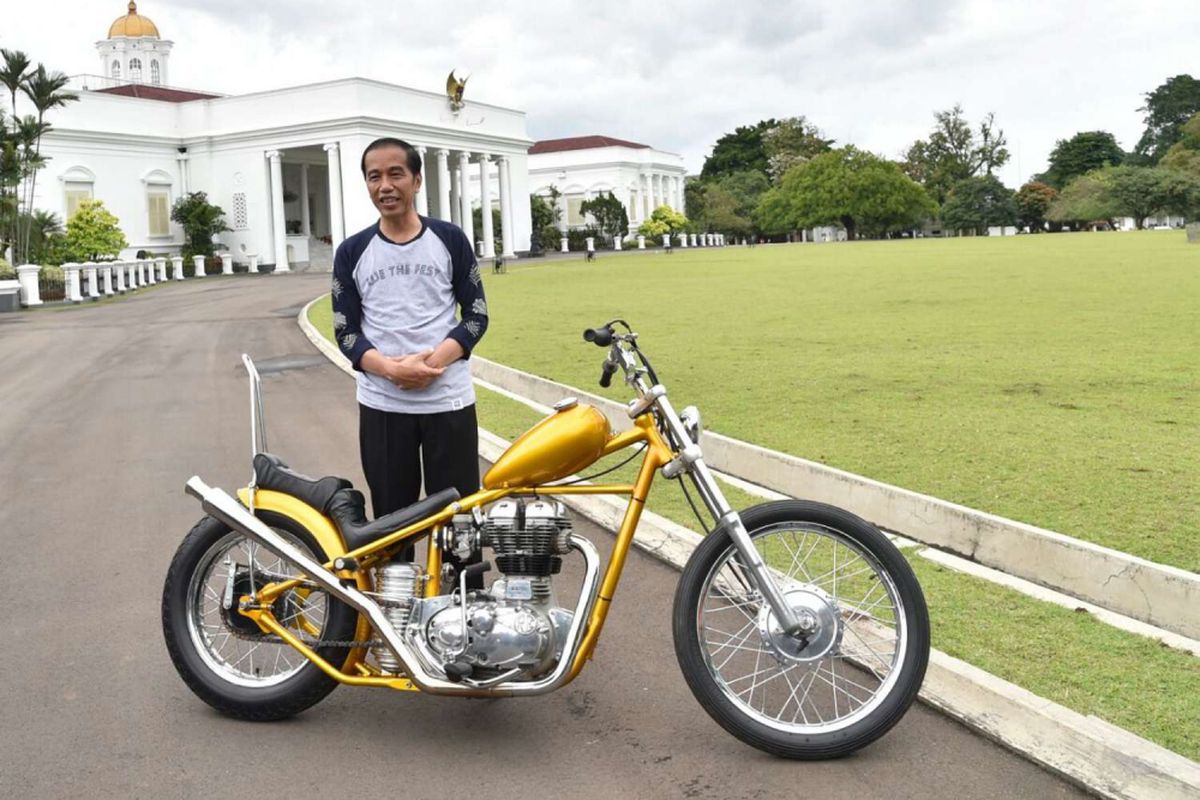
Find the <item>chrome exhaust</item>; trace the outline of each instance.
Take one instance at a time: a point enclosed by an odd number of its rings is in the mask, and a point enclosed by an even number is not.
[[[354,586],[344,584],[334,573],[278,534],[248,511],[243,505],[221,489],[208,486],[199,476],[194,476],[186,482],[186,492],[199,500],[206,513],[298,567],[310,581],[320,586],[330,594],[366,616],[371,624],[397,656],[407,677],[422,690],[437,694],[477,695],[481,693],[498,696],[531,695],[549,692],[565,682],[583,637],[585,627],[596,597],[599,573],[599,556],[587,539],[573,535],[570,542],[586,559],[586,575],[563,655],[553,673],[539,680],[492,688],[487,688],[465,681],[461,683],[452,682],[429,671],[419,656],[391,624],[378,604]]]

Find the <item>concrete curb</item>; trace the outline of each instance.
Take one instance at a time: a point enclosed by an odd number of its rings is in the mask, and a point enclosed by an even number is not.
[[[1100,796],[1113,799],[1157,798],[1186,800],[1200,795],[1200,764],[1092,716],[1084,716],[939,651],[933,650],[919,699],[968,727]],[[681,570],[703,536],[648,510],[642,516],[634,540],[635,546]],[[619,527],[627,505],[614,496],[571,496],[563,499],[569,506],[610,531]],[[299,314],[300,327],[317,348],[346,373],[354,375],[346,358],[307,322],[308,304]],[[480,456],[493,463],[510,443],[494,434],[480,430]]]
[[[714,468],[775,491],[843,507],[885,529],[1090,602],[1119,613],[1197,640],[1200,636],[1200,575],[1043,529],[900,488],[708,431],[701,441],[707,463]],[[473,374],[480,379],[547,406],[566,396],[575,396],[599,407],[619,431],[630,426],[623,404],[475,356],[471,360]]]

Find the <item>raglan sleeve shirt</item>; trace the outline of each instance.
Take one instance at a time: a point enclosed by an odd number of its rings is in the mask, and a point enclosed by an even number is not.
[[[332,300],[334,335],[340,350],[350,361],[355,370],[362,371],[361,361],[364,354],[376,346],[364,336],[362,328],[362,301],[354,276],[354,271],[358,253],[354,252],[359,236],[342,241],[338,248],[335,257],[331,292]]]
[[[452,265],[452,287],[460,312],[460,322],[447,336],[460,344],[464,353],[464,359],[469,356],[488,328],[488,310],[479,266],[469,241],[459,228],[447,226],[449,235],[442,237],[451,255]]]

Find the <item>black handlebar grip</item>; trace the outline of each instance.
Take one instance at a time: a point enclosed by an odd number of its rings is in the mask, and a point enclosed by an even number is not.
[[[583,335],[585,341],[595,343],[597,346],[606,347],[611,344],[613,336],[613,329],[606,325],[596,329],[586,329]]]
[[[599,385],[603,388],[610,388],[612,377],[617,369],[617,365],[611,361],[606,359],[603,365],[602,374],[599,380]]]

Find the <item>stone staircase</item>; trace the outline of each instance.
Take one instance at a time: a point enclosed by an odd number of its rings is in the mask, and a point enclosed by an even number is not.
[[[332,272],[334,256],[334,251],[332,246],[318,239],[310,237],[308,244],[309,248],[309,265],[302,271],[311,272]]]

